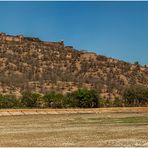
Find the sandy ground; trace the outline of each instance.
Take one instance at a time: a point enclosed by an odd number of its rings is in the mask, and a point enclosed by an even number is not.
[[[30,147],[57,146],[61,147],[62,146],[76,146],[74,147],[81,146],[106,146],[104,147],[113,146],[118,146],[118,147],[122,146],[126,147],[137,146],[141,146],[148,147],[148,113],[96,113],[86,114],[63,114],[33,115],[21,116],[23,115],[17,116],[0,116],[0,146],[15,147],[19,146],[20,147]]]
[[[116,107],[112,108],[87,108],[83,109],[78,108],[64,109],[0,109],[0,116],[4,116],[21,115],[29,115],[34,114],[32,115],[39,114],[63,114],[67,113],[65,114],[80,113],[132,113],[130,112],[135,113],[148,113],[148,107]]]

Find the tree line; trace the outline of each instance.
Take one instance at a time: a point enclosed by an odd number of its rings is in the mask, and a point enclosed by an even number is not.
[[[69,93],[65,94],[65,95],[58,93],[52,91],[43,95],[37,93],[29,92],[23,92],[21,98],[17,98],[10,96],[8,96],[0,95],[0,108],[89,108],[108,107],[131,107],[144,106],[148,106],[148,88],[144,86],[128,86],[123,92],[123,96],[120,98],[116,97],[113,101],[109,99],[105,99],[101,98],[99,93],[97,91],[93,90],[83,89],[79,89],[76,91]]]

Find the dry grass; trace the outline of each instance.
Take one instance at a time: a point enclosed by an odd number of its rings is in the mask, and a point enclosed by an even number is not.
[[[41,115],[14,116],[6,116],[0,117],[0,146],[27,146],[25,147],[34,146],[93,146],[143,146],[148,147],[148,113],[96,113],[98,114],[92,113],[94,114],[73,114]]]

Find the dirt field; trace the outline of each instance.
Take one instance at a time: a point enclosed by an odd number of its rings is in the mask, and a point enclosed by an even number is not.
[[[65,114],[80,113],[132,113],[130,112],[135,113],[148,113],[148,107],[116,107],[112,108],[87,108],[83,109],[77,108],[73,109],[75,108],[67,109],[0,109],[0,116],[6,116],[19,115],[23,115],[40,114],[63,114],[67,113]]]
[[[37,146],[97,146],[124,146],[128,147],[135,146],[141,146],[148,147],[148,113],[111,113],[101,112],[103,113],[79,114],[57,114],[39,115],[1,116],[0,119],[0,146],[6,146],[13,147],[22,146],[27,147],[32,146],[36,147]]]

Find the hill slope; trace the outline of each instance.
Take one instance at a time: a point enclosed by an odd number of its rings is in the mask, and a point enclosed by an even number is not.
[[[26,90],[33,91],[41,93],[45,93],[53,90],[64,93],[69,92],[76,90],[81,87],[92,88],[100,91],[102,97],[112,99],[121,95],[123,90],[127,85],[136,84],[140,84],[148,86],[148,67],[143,67],[114,59],[92,53],[75,50],[72,46],[65,46],[63,42],[43,42],[37,38],[33,38],[20,36],[12,36],[1,33],[0,36],[0,93],[4,94],[20,96],[20,92]]]

